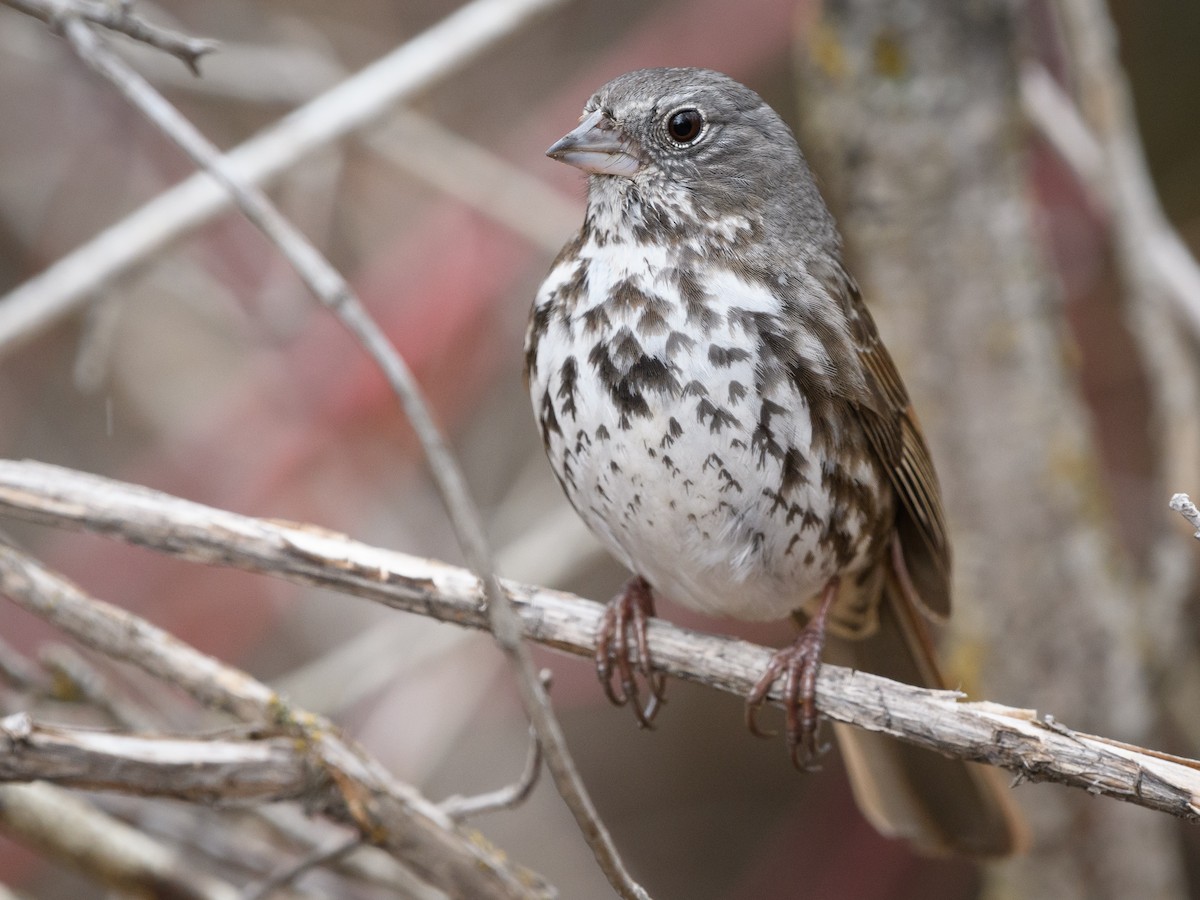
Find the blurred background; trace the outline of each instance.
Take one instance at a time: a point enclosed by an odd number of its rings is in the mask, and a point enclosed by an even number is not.
[[[300,161],[272,186],[273,198],[350,279],[420,378],[463,463],[506,575],[606,600],[625,578],[575,520],[546,465],[521,379],[523,328],[532,297],[554,254],[583,216],[584,180],[542,152],[574,124],[585,99],[610,77],[644,65],[715,67],[752,86],[803,133],[806,87],[798,81],[827,14],[815,0],[578,0],[540,15],[371,128]],[[20,344],[0,348],[0,452],[100,473],[241,513],[315,523],[370,543],[453,562],[462,560],[409,430],[376,369],[252,228],[231,212],[203,226]],[[673,681],[655,731],[639,731],[628,712],[608,707],[587,662],[536,651],[554,674],[553,696],[584,778],[632,871],[654,896],[700,898],[955,898],[1022,895],[1023,866],[1052,866],[1080,838],[1073,877],[1104,858],[1104,836],[1153,832],[1163,879],[1143,896],[1200,896],[1200,849],[1193,828],[1140,810],[1121,810],[1121,824],[1088,830],[1114,801],[1084,797],[1055,808],[1066,788],[1024,784],[1016,796],[1034,805],[1042,855],[986,874],[967,862],[923,860],[875,834],[855,810],[835,751],[816,775],[794,773],[781,744],[746,735],[738,699]],[[177,561],[96,538],[4,523],[4,529],[94,595],[139,613],[196,646],[279,686],[300,705],[330,715],[429,798],[483,791],[515,779],[526,751],[526,728],[505,664],[486,636],[381,609],[364,601]],[[1010,148],[1022,158],[1029,218],[1055,282],[1054,339],[1087,416],[1089,525],[1105,532],[1133,610],[1158,560],[1154,534],[1173,528],[1160,475],[1167,432],[1154,411],[1147,344],[1131,336],[1108,223],[1056,155],[1028,130]],[[187,175],[192,166],[38,22],[0,5],[0,297]],[[223,42],[196,80],[176,61],[117,40],[121,50],[216,144],[230,149],[455,10],[450,2],[160,2],[138,6],[150,19]],[[1200,240],[1200,3],[1112,0],[1149,164],[1167,214],[1194,249]],[[611,895],[548,779],[524,807],[475,822],[498,845],[575,899]],[[1179,666],[1145,660],[1138,724],[1118,736],[1195,758],[1200,752],[1187,712],[1200,687],[1195,601],[1189,586],[1175,622]],[[231,821],[213,810],[95,797],[95,801],[240,884],[287,858],[265,837],[232,862],[214,839]],[[103,889],[17,841],[0,836],[0,882],[33,897],[101,897]],[[220,723],[164,690],[92,660],[166,729],[189,730]],[[1021,6],[1011,49],[1056,70],[1063,55],[1050,5]],[[1047,705],[966,662],[973,693],[1083,726],[1095,710]],[[33,660],[63,640],[48,627],[8,605],[0,607],[0,637]],[[880,324],[906,375],[940,349],[904,327],[904,311],[889,310]],[[782,645],[790,628],[716,623],[664,604],[658,612],[678,624]],[[297,886],[315,896],[389,896],[387,891],[312,875]],[[1023,632],[1038,622],[1017,616],[999,656],[1027,670]],[[842,174],[822,168],[836,140],[813,156],[837,210]],[[0,681],[0,714],[29,707],[29,698]],[[971,452],[984,468],[997,447],[941,448],[934,428],[933,455]],[[943,472],[955,531],[955,497],[969,494],[951,469]],[[982,592],[966,587],[959,605],[968,624]],[[1200,468],[1168,490],[1200,492]],[[989,551],[1014,569],[1024,562],[996,543]],[[1033,681],[1073,678],[1061,670],[1028,672]],[[911,386],[921,404],[927,370]],[[1190,552],[1182,522],[1172,538]],[[1021,508],[991,511],[1019,520]]]

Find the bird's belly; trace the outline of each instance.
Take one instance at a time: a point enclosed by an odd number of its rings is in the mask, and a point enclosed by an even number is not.
[[[581,442],[570,448],[577,489],[567,491],[579,511],[612,552],[668,599],[709,614],[746,619],[783,619],[822,587],[840,566],[829,547],[830,498],[816,485],[792,492],[786,501],[778,497],[779,469],[768,461],[761,466],[739,447],[718,444],[695,428],[696,438],[678,437],[670,447],[661,446],[665,432],[651,419],[632,433],[604,442]]]
[[[604,380],[585,369],[575,375],[570,405],[562,390],[534,390],[535,403],[550,397],[557,429],[544,429],[549,458],[571,502],[612,553],[668,599],[707,614],[753,620],[779,619],[800,607],[832,577],[864,567],[871,532],[858,512],[835,497],[840,480],[818,461],[810,445],[811,426],[807,405],[797,392],[773,393],[772,442],[765,441],[759,427],[764,397],[751,388],[734,401],[724,381],[754,380],[752,360],[745,360],[712,380],[705,396],[670,393],[644,396],[645,408],[639,415],[623,415]],[[871,469],[858,473],[868,490],[877,490]],[[724,392],[723,403],[712,399],[717,392]],[[676,358],[681,376],[689,372]]]
[[[550,462],[571,502],[608,549],[668,599],[710,614],[746,619],[781,619],[810,599],[832,576],[854,573],[870,565],[879,547],[868,518],[889,501],[878,465],[860,453],[848,467],[839,453],[838,423],[826,418],[814,423],[811,406],[776,348],[789,326],[777,299],[766,288],[746,283],[726,271],[709,276],[710,292],[699,305],[674,288],[660,273],[671,271],[671,261],[652,245],[633,253],[611,246],[585,247],[577,261],[564,262],[551,273],[535,306],[527,347],[531,395]]]

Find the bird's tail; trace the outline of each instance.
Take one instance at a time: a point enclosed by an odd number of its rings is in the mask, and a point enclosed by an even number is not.
[[[1028,841],[1027,829],[1010,796],[1010,790],[1001,772],[993,767],[946,757],[875,732],[835,723],[835,729],[857,804],[870,823],[885,836],[907,839],[919,853],[937,856],[1002,857],[1023,851]],[[912,685],[944,688],[929,633],[894,574],[890,573],[880,610],[878,627],[870,637],[850,640],[829,635],[824,659]]]

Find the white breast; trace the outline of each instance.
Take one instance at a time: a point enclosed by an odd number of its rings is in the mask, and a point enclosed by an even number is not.
[[[821,469],[810,453],[814,430],[809,405],[792,380],[767,377],[778,363],[763,352],[758,327],[786,330],[781,302],[767,285],[747,281],[728,268],[712,268],[704,278],[705,302],[688,301],[679,288],[678,257],[663,247],[628,244],[609,239],[584,243],[577,258],[561,260],[545,281],[535,303],[535,324],[541,316],[542,333],[530,336],[530,389],[551,463],[572,503],[610,551],[667,598],[710,614],[750,619],[785,618],[846,566],[835,556],[826,526],[834,502]],[[868,528],[852,513],[842,526],[854,543],[850,569],[865,562]],[[796,346],[816,366],[828,364],[824,347],[814,341]],[[869,489],[878,490],[876,471],[865,465],[855,474]]]

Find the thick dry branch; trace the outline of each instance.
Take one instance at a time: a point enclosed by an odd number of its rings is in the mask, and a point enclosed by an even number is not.
[[[537,877],[516,867],[488,849],[477,837],[454,826],[452,819],[410,787],[396,781],[384,767],[347,739],[326,719],[291,707],[286,700],[247,674],[204,655],[142,619],[112,605],[88,597],[75,586],[11,547],[0,544],[0,590],[16,603],[58,626],[77,640],[110,657],[128,662],[185,690],[200,701],[224,710],[246,721],[287,731],[331,787],[325,794],[324,812],[358,829],[367,840],[389,851],[423,878],[455,895],[494,898],[540,898],[551,893]]]
[[[487,628],[488,620],[478,580],[463,569],[370,546],[322,529],[237,515],[139,487],[36,462],[0,461],[0,513],[60,527],[84,529],[197,562],[228,566],[349,593],[396,608],[475,628]],[[1005,767],[1028,779],[1054,781],[1189,819],[1200,817],[1200,770],[1196,762],[1167,756],[1071,730],[1029,711],[983,702],[963,702],[958,692],[921,689],[832,665],[824,665],[818,681],[817,700],[821,711],[831,719],[882,732],[941,753]],[[665,673],[742,695],[755,684],[771,651],[737,640],[700,634],[654,620],[649,631],[655,663]],[[601,606],[564,593],[505,581],[528,638],[570,653],[591,656]],[[0,588],[11,595],[13,575],[6,561],[0,568]],[[40,613],[55,621],[53,608]]]
[[[202,739],[121,734],[104,731],[36,724],[20,712],[0,720],[0,781],[17,782],[40,780],[76,788],[175,798],[199,803],[268,802],[315,798],[330,785],[318,766],[307,759],[293,738],[281,736],[237,739]],[[324,805],[334,805],[332,796]]]
[[[220,804],[302,801],[307,810],[320,810],[349,825],[360,825],[362,814],[348,806],[343,776],[324,771],[321,760],[308,753],[304,743],[287,736],[216,737],[207,739],[126,734],[36,723],[22,712],[0,720],[0,782],[17,783],[40,781],[77,789],[114,792],[138,796],[168,798],[195,803]],[[546,897],[546,891],[530,882],[524,891],[508,895],[531,898]],[[358,790],[356,801],[368,805],[376,801],[366,791]],[[363,841],[361,837],[342,844],[342,854]]]

